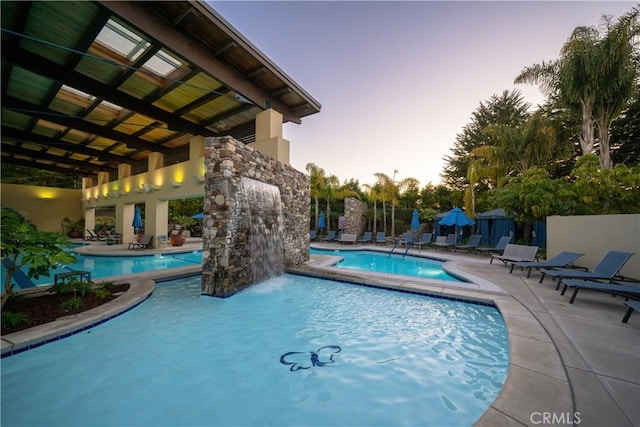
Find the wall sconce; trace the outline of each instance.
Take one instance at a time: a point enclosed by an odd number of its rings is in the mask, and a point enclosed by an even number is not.
[[[116,190],[114,190],[109,193],[110,198],[111,197],[116,198],[120,197],[120,192]]]
[[[46,202],[49,202],[53,200],[53,197],[49,197],[45,196],[44,197],[40,197],[39,199]]]
[[[181,187],[183,183],[181,182],[174,181],[170,181],[170,184],[174,187]]]
[[[144,192],[147,193],[148,193],[154,190],[160,190],[161,188],[161,187],[146,183],[145,182],[142,186]]]
[[[200,175],[193,175],[192,177],[196,182],[203,183],[205,182],[205,178],[204,174]]]

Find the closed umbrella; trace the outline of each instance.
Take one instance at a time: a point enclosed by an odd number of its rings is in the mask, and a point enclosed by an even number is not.
[[[458,227],[466,226],[475,224],[475,222],[471,219],[460,209],[456,207],[449,212],[446,216],[439,221],[439,224],[449,226],[456,226],[456,234],[458,234]]]
[[[416,210],[418,209],[414,209],[410,228],[413,230],[417,230],[420,228],[419,217],[419,212]]]
[[[138,234],[138,229],[142,228],[143,226],[143,222],[141,216],[140,211],[138,207],[136,207],[135,210],[132,225],[134,228],[134,234]]]
[[[322,228],[326,227],[325,220],[325,216],[323,211],[322,210],[319,214],[318,221],[318,228],[320,228],[321,230],[321,235],[322,237]]]

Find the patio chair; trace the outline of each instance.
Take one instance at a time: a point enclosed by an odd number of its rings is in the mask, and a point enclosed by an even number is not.
[[[385,232],[377,232],[376,234],[376,238],[375,243],[377,244],[381,243],[386,245],[387,241],[386,240],[386,236]]]
[[[612,250],[605,255],[594,268],[591,272],[587,271],[577,271],[574,269],[548,269],[544,268],[540,270],[542,274],[539,283],[541,283],[547,274],[554,279],[558,278],[557,291],[563,278],[569,278],[584,279],[591,280],[606,279],[611,280],[617,275],[619,271],[633,255],[633,252],[625,252]]]
[[[458,249],[467,250],[469,251],[474,250],[479,246],[482,236],[480,235],[470,235],[468,240],[466,244],[460,245],[455,245],[454,251],[457,251]]]
[[[627,323],[630,317],[634,310],[636,311],[640,311],[640,301],[635,300],[633,301],[625,301],[624,304],[628,306],[628,309],[622,320],[623,323]]]
[[[488,254],[495,253],[500,254],[504,252],[506,245],[510,243],[512,238],[511,236],[502,236],[494,247],[476,247],[474,254],[477,254],[478,252],[485,253],[490,253]]]
[[[520,269],[528,268],[527,277],[529,279],[532,269],[549,268],[579,268],[577,267],[571,267],[573,262],[585,254],[564,251],[545,261],[526,261],[514,262],[510,271],[511,274],[514,266],[522,267]]]
[[[594,280],[574,279],[563,279],[562,282],[565,285],[560,295],[564,295],[567,288],[575,288],[570,301],[572,305],[580,289],[583,289],[607,293],[633,299],[640,299],[640,282],[627,282],[615,281],[612,283],[605,283]]]
[[[537,256],[538,246],[533,246],[513,244],[508,244],[505,249],[502,255],[492,254],[491,256],[490,265],[494,259],[498,259],[504,263],[506,268],[507,264],[512,262],[511,270],[512,272],[514,266],[513,262],[532,262],[537,260]]]
[[[432,243],[432,239],[433,233],[422,233],[421,238],[417,241],[414,242],[414,245],[417,246],[419,251],[421,251],[421,247],[424,245],[429,247]]]
[[[367,243],[371,242],[372,238],[372,233],[368,231],[367,231],[363,233],[363,234],[358,240],[359,243]]]
[[[144,234],[140,239],[139,241],[129,243],[128,248],[129,249],[147,249],[152,241],[153,235],[149,234]]]
[[[325,241],[332,241],[336,239],[336,231],[334,230],[329,230],[327,234],[322,240]]]
[[[96,232],[89,229],[86,229],[89,235],[88,240],[97,241],[103,241],[107,240],[107,237],[106,236],[102,236],[97,233]]]
[[[317,230],[311,230],[309,234],[310,240],[311,241],[315,241],[317,237]]]
[[[434,248],[442,247],[447,248],[455,246],[457,242],[458,235],[456,234],[449,234],[445,239],[443,242],[442,239],[438,240],[438,238],[443,237],[445,236],[438,236],[435,243],[433,244]]]
[[[340,243],[348,243],[355,244],[357,241],[357,235],[354,233],[341,233],[339,238],[337,241]]]

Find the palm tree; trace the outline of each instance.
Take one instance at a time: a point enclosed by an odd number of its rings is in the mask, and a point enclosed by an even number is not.
[[[570,108],[580,112],[582,119],[582,126],[579,138],[583,154],[595,153],[594,123],[598,129],[599,156],[601,166],[608,169],[612,168],[609,150],[609,130],[612,120],[618,116],[630,98],[638,77],[638,54],[633,45],[633,40],[640,32],[638,21],[639,9],[633,7],[632,11],[622,16],[616,24],[612,25],[609,17],[603,16],[602,20],[604,31],[604,35],[596,27],[577,27],[563,47],[559,59],[527,67],[515,78],[515,83],[531,83],[538,84],[546,95],[552,96],[556,95]]]
[[[339,184],[340,186],[339,179],[334,175],[329,175],[324,178],[324,186],[321,193],[326,202],[326,218],[327,232],[331,230],[331,201],[339,197],[338,190]]]
[[[310,196],[314,199],[315,207],[315,217],[314,226],[317,228],[319,212],[319,200],[323,193],[325,185],[325,177],[326,173],[323,169],[312,163],[308,163],[306,166],[306,169],[310,176]]]
[[[373,234],[375,235],[377,232],[377,201],[382,199],[382,194],[381,184],[377,183],[373,185],[365,184],[362,186],[366,189],[368,201],[373,203]]]

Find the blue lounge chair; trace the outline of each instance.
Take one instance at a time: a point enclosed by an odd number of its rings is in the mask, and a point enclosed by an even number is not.
[[[625,305],[629,306],[628,307],[628,310],[624,316],[622,320],[623,323],[627,323],[633,311],[640,311],[640,301],[625,301]]]
[[[527,276],[529,279],[532,269],[549,268],[563,268],[570,267],[574,261],[584,255],[580,253],[570,252],[564,251],[545,261],[537,262],[539,261],[528,261],[514,262],[510,272],[512,272],[515,265],[522,269],[526,268],[528,269]]]
[[[491,256],[490,265],[494,259],[498,259],[504,263],[506,268],[507,264],[512,262],[511,271],[513,271],[513,262],[532,262],[537,260],[537,256],[538,246],[533,246],[514,244],[508,244],[502,254],[492,254]]]
[[[449,234],[446,238],[444,242],[440,241],[437,241],[433,244],[434,248],[442,247],[447,248],[455,246],[457,242],[458,235],[456,234]]]
[[[363,233],[363,236],[358,239],[358,242],[361,243],[367,243],[371,242],[372,238],[372,233],[368,231],[367,231]]]
[[[336,231],[331,229],[323,239],[325,241],[331,241],[336,240]]]
[[[12,277],[13,282],[21,289],[31,288],[36,286],[22,270],[16,267],[13,272]],[[3,266],[8,270],[14,265],[13,261],[6,256],[2,261]]]
[[[421,251],[421,247],[424,245],[429,247],[432,243],[432,239],[433,233],[422,233],[420,240],[414,242],[414,245],[417,246],[419,251]]]
[[[309,233],[310,241],[315,241],[317,237],[317,230],[311,230]]]
[[[640,299],[640,282],[627,282],[615,281],[612,283],[605,283],[593,280],[575,279],[563,279],[562,282],[564,286],[561,294],[564,295],[565,291],[570,287],[575,289],[570,300],[571,305],[573,303],[580,289],[584,289],[612,294],[634,299]]]
[[[480,235],[470,235],[468,240],[466,244],[460,245],[455,245],[454,251],[457,251],[458,249],[467,250],[469,251],[474,250],[479,246],[482,236]]]
[[[605,279],[612,280],[617,275],[619,271],[634,253],[632,252],[625,252],[612,250],[605,255],[594,268],[591,272],[587,271],[578,271],[574,269],[540,269],[542,275],[539,282],[541,284],[546,275],[548,275],[555,279],[558,278],[557,291],[563,278],[572,278],[592,280]]]
[[[500,254],[504,252],[506,245],[510,243],[512,238],[511,236],[504,236],[500,238],[495,247],[476,247],[474,254],[477,254],[478,252],[485,253],[490,253],[488,254],[495,253]]]
[[[386,237],[385,232],[377,232],[376,236],[376,240],[375,243],[377,244],[381,243],[386,245]]]

